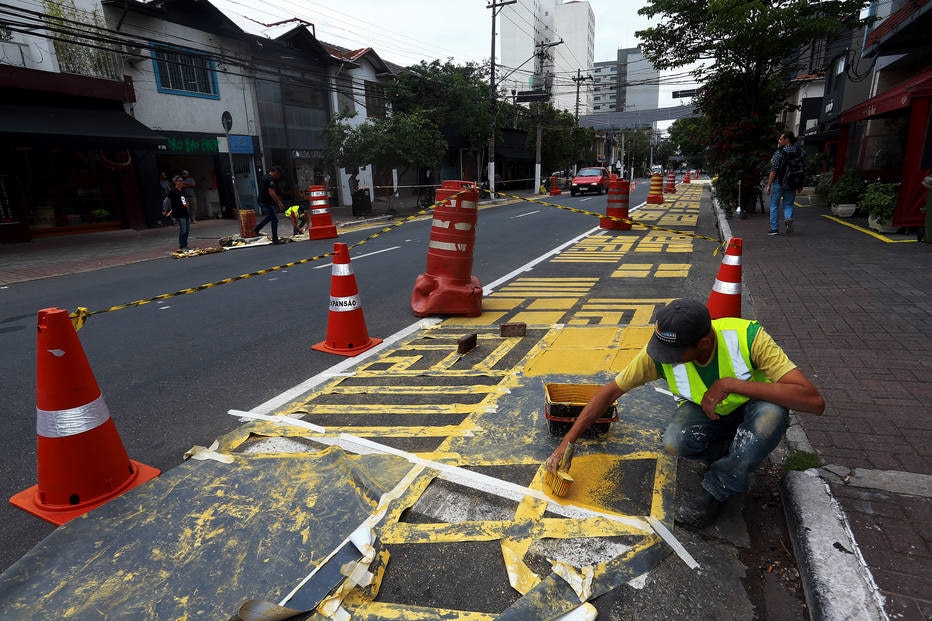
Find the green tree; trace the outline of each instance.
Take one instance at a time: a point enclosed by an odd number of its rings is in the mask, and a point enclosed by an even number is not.
[[[424,112],[415,111],[408,113],[396,112],[386,118],[370,118],[354,129],[347,121],[345,114],[333,117],[325,130],[326,143],[323,154],[325,160],[341,167],[361,168],[371,164],[381,172],[397,167],[402,175],[411,168],[433,167],[441,162],[447,148],[447,143],[429,115]]]
[[[491,124],[489,85],[485,80],[489,69],[482,65],[471,63],[456,65],[449,61],[442,63],[437,59],[429,63],[423,61],[404,70],[385,91],[394,112],[403,114],[424,113],[440,128],[449,128],[464,137],[472,150],[479,151],[487,146]]]
[[[694,0],[649,0],[639,13],[649,18],[662,17],[659,25],[636,33],[643,40],[642,53],[660,70],[702,63],[694,74],[703,84],[696,101],[697,107],[706,116],[709,135],[708,164],[719,176],[719,197],[730,207],[737,205],[738,182],[757,184],[775,147],[777,110],[783,99],[785,80],[801,66],[801,52],[806,46],[824,39],[831,40],[846,30],[857,28],[870,20],[859,15],[869,3],[865,0],[829,0],[818,2],[803,0],[710,0],[698,3]]]
[[[681,156],[694,165],[702,165],[705,159],[705,152],[710,140],[708,132],[708,120],[704,117],[690,117],[676,120],[668,129],[669,139]]]

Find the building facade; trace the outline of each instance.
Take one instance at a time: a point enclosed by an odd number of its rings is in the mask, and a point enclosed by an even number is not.
[[[499,18],[500,26],[501,74],[511,74],[499,85],[504,92],[542,89],[550,95],[552,106],[573,113],[588,114],[592,107],[592,79],[594,55],[595,16],[588,2],[582,1],[562,2],[558,0],[519,0],[516,4],[503,6]]]
[[[660,91],[660,72],[644,57],[639,48],[618,49],[616,59],[612,61],[600,61],[595,63],[594,72],[592,113],[640,110],[651,110],[659,107]]]
[[[197,218],[236,217],[237,210],[256,208],[257,180],[273,163],[283,166],[283,191],[288,202],[305,200],[310,185],[326,185],[333,199],[349,204],[345,172],[334,170],[323,161],[324,131],[335,111],[354,105],[356,123],[387,112],[382,82],[393,77],[393,68],[369,49],[347,54],[318,42],[312,24],[298,20],[259,29],[255,21],[237,12],[243,5],[221,1],[145,0],[13,0],[0,6],[0,232],[1,242],[27,241],[35,237],[121,228],[147,228],[161,225],[162,173],[168,178],[187,170],[196,183],[194,207]]]

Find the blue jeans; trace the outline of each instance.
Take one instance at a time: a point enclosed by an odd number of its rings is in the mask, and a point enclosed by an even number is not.
[[[782,207],[784,215],[784,220],[792,220],[796,192],[794,188],[783,188],[778,182],[774,181],[771,185],[770,194],[770,230],[774,231],[778,230],[779,222],[779,213],[782,202]]]
[[[730,414],[715,421],[708,418],[699,405],[684,401],[676,410],[663,435],[664,448],[669,454],[711,462],[702,483],[703,489],[721,501],[733,494],[746,492],[748,488],[748,475],[757,468],[772,450],[778,445],[788,426],[790,413],[787,408],[769,402],[752,399]]]
[[[271,228],[273,241],[278,239],[277,233],[278,223],[278,218],[274,204],[267,204],[259,203],[261,209],[265,217],[255,228],[256,231],[261,230],[266,223],[271,223]]]
[[[190,218],[176,218],[179,226],[179,249],[187,249],[188,238],[190,230]]]

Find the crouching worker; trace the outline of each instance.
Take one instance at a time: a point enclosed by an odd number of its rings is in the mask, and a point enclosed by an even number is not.
[[[285,215],[289,217],[293,226],[293,235],[301,234],[305,229],[307,222],[307,207],[301,207],[298,205],[292,205],[285,210]]]
[[[711,319],[708,309],[700,302],[680,298],[659,310],[654,333],[648,343],[624,369],[591,399],[545,464],[548,471],[554,473],[567,448],[624,393],[656,379],[664,378],[677,399],[677,404],[663,436],[664,448],[669,454],[702,461],[708,466],[699,494],[677,509],[676,522],[683,526],[699,529],[711,524],[718,516],[726,497],[748,491],[748,477],[778,444],[787,428],[789,409],[822,415],[825,405],[820,393],[757,322],[736,318]]]

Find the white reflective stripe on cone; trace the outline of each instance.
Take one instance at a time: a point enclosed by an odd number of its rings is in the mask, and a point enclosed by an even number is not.
[[[95,400],[86,405],[65,410],[47,411],[37,408],[37,435],[48,438],[58,438],[76,435],[89,431],[105,423],[110,417],[109,410],[102,395]]]
[[[726,265],[741,265],[741,256],[727,254],[724,255],[722,263]]]
[[[727,283],[720,280],[716,279],[712,289],[714,291],[722,294],[733,295],[737,295],[741,293],[741,283]]]
[[[355,275],[351,264],[332,263],[332,276],[350,276]]]
[[[465,252],[468,248],[468,244],[458,244],[447,242],[442,242],[431,240],[429,243],[429,248],[454,252]]]
[[[345,312],[357,310],[360,306],[360,302],[358,294],[353,296],[341,297],[330,297],[329,309],[333,312]]]

